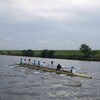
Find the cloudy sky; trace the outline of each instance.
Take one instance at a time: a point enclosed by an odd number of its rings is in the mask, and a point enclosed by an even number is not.
[[[6,50],[10,49],[11,50],[22,49],[20,50],[27,49],[40,50],[47,49],[72,50],[79,49],[80,45],[84,43],[88,45],[93,49],[100,49],[100,0],[0,0],[0,49],[2,50],[6,49]]]

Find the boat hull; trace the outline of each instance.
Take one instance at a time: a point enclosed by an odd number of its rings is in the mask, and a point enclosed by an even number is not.
[[[18,64],[23,67],[27,67],[32,69],[41,70],[47,72],[54,72],[58,74],[64,74],[70,76],[74,76],[79,77],[88,78],[92,79],[92,77],[85,74],[83,74],[75,73],[75,74],[68,71],[61,70],[59,71],[55,69],[51,69],[49,68],[36,66],[28,64]]]

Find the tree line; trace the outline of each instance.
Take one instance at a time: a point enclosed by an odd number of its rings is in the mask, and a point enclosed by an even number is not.
[[[97,52],[94,50],[92,50],[90,46],[86,44],[81,44],[79,48],[78,54],[75,53],[73,49],[72,53],[73,51],[72,55],[71,53],[67,53],[67,56],[63,51],[59,54],[61,55],[57,54],[57,51],[55,50],[47,50],[49,49],[40,50],[38,55],[35,53],[37,52],[35,52],[31,49],[19,51],[15,52],[16,51],[6,51],[6,53],[2,51],[0,51],[0,54],[3,55],[11,55],[22,56],[35,57],[50,58],[57,58],[66,59],[81,60],[93,60],[100,61],[100,57],[98,57],[96,56]]]
[[[86,57],[86,59],[92,57],[94,57],[96,55],[96,51],[94,51],[86,44],[82,44],[79,49],[82,54],[82,56],[85,60]],[[53,50],[49,50],[45,49],[41,51],[40,57],[47,58],[54,58],[55,56],[54,57],[55,51]],[[34,56],[34,51],[30,49],[26,50],[23,50],[22,52],[22,56],[32,56],[30,57]]]
[[[55,52],[54,50],[48,50],[46,49],[42,51],[40,55],[40,57],[47,58],[53,58],[53,56]],[[22,52],[22,56],[30,56],[30,57],[34,56],[34,51],[30,49],[26,50],[23,50]]]
[[[95,56],[97,52],[92,50],[88,45],[84,44],[83,43],[79,49],[80,49],[80,50],[83,54],[83,56],[88,58],[93,57]]]

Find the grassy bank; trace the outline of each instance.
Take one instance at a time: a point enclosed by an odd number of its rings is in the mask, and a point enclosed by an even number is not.
[[[56,50],[55,54],[54,55],[55,58],[67,59],[76,60],[82,60],[95,61],[100,61],[100,50],[94,50],[97,52],[95,56],[93,57],[88,58],[84,57],[82,53],[81,54],[80,50]]]
[[[100,50],[94,50],[97,52],[95,56],[93,57],[88,58],[84,58],[83,54],[79,51],[81,50],[55,50],[55,52],[53,56],[53,58],[67,59],[76,60],[83,60],[96,61],[100,61]],[[0,55],[9,55],[22,56],[22,50],[0,50]],[[42,50],[33,50],[34,54],[34,57],[41,57],[41,54]]]

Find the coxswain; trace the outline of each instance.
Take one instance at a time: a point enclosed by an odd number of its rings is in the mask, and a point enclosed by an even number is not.
[[[57,65],[57,70],[62,70],[62,68],[60,64]]]

